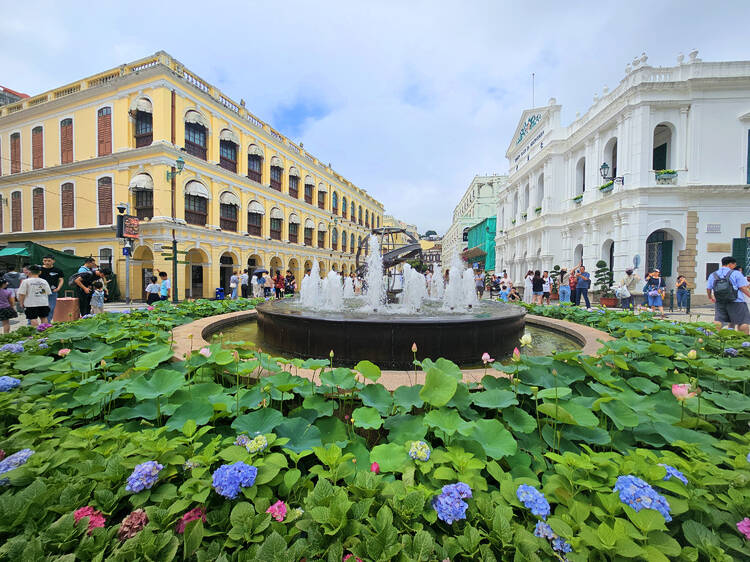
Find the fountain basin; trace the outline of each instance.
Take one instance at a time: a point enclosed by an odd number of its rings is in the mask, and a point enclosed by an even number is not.
[[[521,307],[509,304],[484,301],[467,311],[453,312],[442,312],[438,310],[413,314],[401,313],[387,309],[332,312],[303,309],[296,299],[285,299],[280,301],[270,301],[257,307],[257,322],[265,341],[288,356],[303,357],[327,357],[333,349],[336,363],[352,365],[365,358],[386,369],[413,369],[412,345],[416,343],[420,357],[443,357],[459,364],[476,364],[477,358],[486,352],[496,359],[511,354],[524,330],[526,311]]]

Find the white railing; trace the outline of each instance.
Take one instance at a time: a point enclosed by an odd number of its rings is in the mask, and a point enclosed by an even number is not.
[[[204,92],[209,93],[211,88],[204,82],[200,79],[195,76],[191,73],[183,69],[183,77],[186,81]]]
[[[229,109],[235,112],[235,113],[239,113],[239,106],[238,106],[222,94],[219,97],[219,99],[220,103]]]

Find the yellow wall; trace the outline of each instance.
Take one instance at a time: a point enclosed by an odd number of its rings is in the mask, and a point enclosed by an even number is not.
[[[135,254],[131,292],[136,299],[141,291],[140,267],[154,267],[171,272],[171,264],[160,255],[171,247],[171,229],[175,228],[180,250],[196,262],[204,263],[203,296],[210,296],[219,284],[220,256],[232,256],[238,270],[247,266],[249,256],[255,256],[259,265],[269,268],[272,260],[286,270],[291,264],[299,278],[306,262],[321,260],[322,270],[354,268],[354,255],[348,241],[352,232],[357,240],[370,230],[342,217],[342,198],[369,212],[372,226],[383,220],[383,206],[378,201],[260,121],[163,52],[151,57],[0,109],[0,194],[2,198],[2,232],[0,242],[30,240],[59,249],[71,249],[78,255],[100,255],[100,248],[110,248],[115,256],[115,268],[124,283],[124,259],[112,224],[98,224],[97,180],[105,175],[113,178],[113,205],[122,200],[135,207],[135,198],[129,186],[136,174],[146,173],[153,179],[153,219],[141,223],[141,236]],[[206,162],[185,152],[184,114],[190,110],[198,110],[208,122]],[[184,188],[191,179],[202,183],[209,192],[207,226],[186,225]],[[135,121],[129,112],[139,99],[149,99],[153,108],[153,143],[148,147],[135,148]],[[219,231],[219,197],[227,190],[239,197],[238,232]],[[112,107],[112,155],[97,156],[97,111],[106,105]],[[219,166],[219,134],[227,128],[239,137],[236,174]],[[71,229],[61,229],[60,185],[69,182],[75,185],[75,226]],[[60,120],[73,118],[74,163],[60,165]],[[247,149],[253,143],[264,151],[262,184],[247,178]],[[32,170],[31,129],[40,125],[44,128],[44,169]],[[248,236],[247,209],[252,200],[260,202],[265,210],[261,237]],[[45,194],[44,229],[33,230],[31,191],[42,186]],[[165,174],[180,155],[185,159],[185,170],[175,178],[176,222],[171,221],[171,188]],[[21,191],[23,218],[21,232],[11,232],[10,196],[13,191]],[[305,221],[314,221],[313,245],[317,247],[317,226],[322,222],[327,235],[324,249],[303,246]],[[11,174],[10,134],[21,132],[21,173]],[[271,157],[278,156],[283,163],[282,192],[269,188]],[[270,241],[270,211],[275,207],[283,213],[282,241]],[[298,244],[288,242],[288,220],[293,212],[300,220]],[[299,198],[293,199],[288,192],[290,167],[295,166],[299,173]],[[314,178],[313,205],[304,202],[305,176]],[[171,142],[171,92],[175,90],[175,146]],[[317,207],[318,184],[327,187],[326,208],[322,210]],[[184,279],[191,266],[181,265],[178,274],[181,299],[184,295]],[[336,228],[339,235],[339,251],[331,250],[331,229]],[[338,193],[339,205],[337,216],[332,215],[332,193]],[[341,252],[341,234],[347,232],[347,252]]]

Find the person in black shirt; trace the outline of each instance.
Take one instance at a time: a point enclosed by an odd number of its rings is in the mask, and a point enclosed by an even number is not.
[[[542,278],[539,270],[535,270],[532,280],[533,303],[541,305],[542,301],[544,282]]]
[[[63,271],[55,266],[55,261],[54,256],[48,255],[43,257],[43,265],[39,277],[47,281],[51,289],[51,293],[48,298],[50,311],[48,316],[50,324],[53,320],[54,312],[59,292],[62,288],[64,280],[64,275]]]
[[[92,284],[97,278],[95,271],[96,265],[94,257],[89,257],[79,269],[74,282],[76,286],[76,292],[79,302],[79,311],[81,316],[89,315],[91,310],[90,306],[92,289]]]

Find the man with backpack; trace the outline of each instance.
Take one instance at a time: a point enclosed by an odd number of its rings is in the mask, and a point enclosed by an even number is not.
[[[747,334],[750,333],[750,313],[746,301],[750,296],[750,290],[748,280],[736,269],[737,265],[736,259],[731,256],[723,257],[720,268],[709,276],[706,287],[709,299],[715,303],[715,315],[714,322],[719,330],[725,323]]]
[[[75,287],[76,291],[76,295],[79,301],[79,307],[80,315],[83,316],[90,314],[91,309],[90,304],[91,300],[92,286],[97,277],[95,272],[96,264],[94,257],[88,257],[78,271],[78,272],[69,278],[69,286]]]

